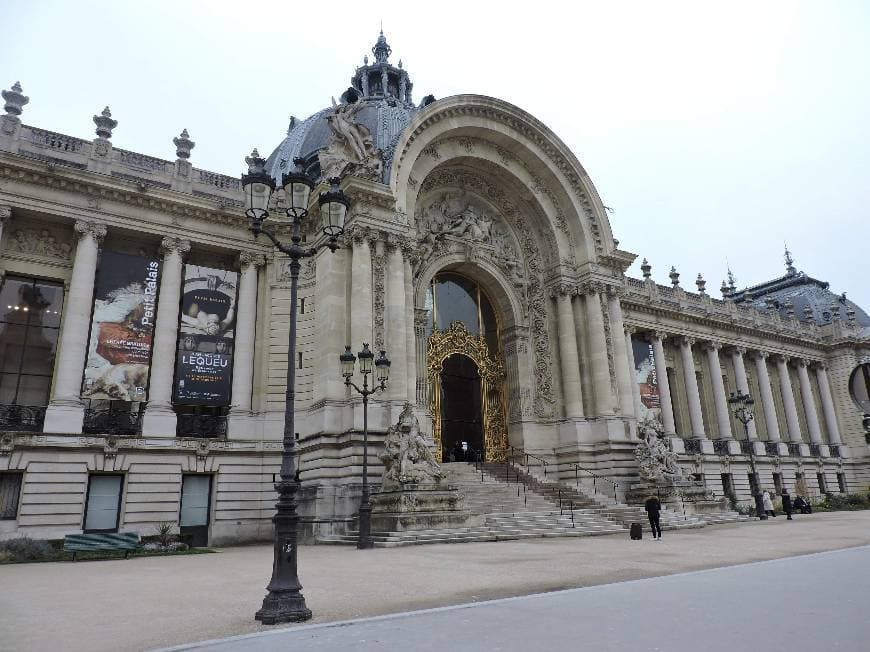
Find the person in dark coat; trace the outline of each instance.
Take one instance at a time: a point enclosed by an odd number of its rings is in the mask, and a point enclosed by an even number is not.
[[[661,503],[657,496],[650,496],[645,502],[645,509],[648,514],[648,516],[652,533],[654,539],[658,538],[660,541],[662,534],[660,524],[660,519]]]
[[[782,504],[783,510],[787,516],[787,520],[793,520],[792,517],[793,508],[791,496],[789,494],[787,489],[783,487],[782,494]]]

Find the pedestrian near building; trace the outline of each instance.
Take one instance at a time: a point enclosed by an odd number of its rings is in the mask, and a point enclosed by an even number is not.
[[[776,515],[772,501],[770,495],[767,491],[764,491],[762,497],[764,512],[770,516],[775,517]]]
[[[787,488],[783,488],[782,493],[782,502],[783,510],[787,516],[787,520],[792,520],[792,512],[793,510],[791,497],[788,492]]]
[[[660,524],[660,518],[661,504],[659,498],[655,496],[650,496],[645,503],[645,510],[647,511],[653,538],[656,539],[661,539],[662,535]]]

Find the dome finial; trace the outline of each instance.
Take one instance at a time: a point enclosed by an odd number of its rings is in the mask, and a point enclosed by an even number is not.
[[[794,266],[794,260],[788,248],[786,242],[784,255],[785,257],[785,262],[788,276],[793,276],[797,274],[797,270]]]
[[[375,45],[372,49],[372,52],[375,58],[375,63],[386,63],[392,51],[385,38],[381,24],[379,36]]]

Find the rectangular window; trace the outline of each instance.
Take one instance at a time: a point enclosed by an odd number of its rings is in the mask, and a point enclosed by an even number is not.
[[[819,487],[820,494],[827,494],[828,492],[826,478],[824,473],[817,473],[817,479]]]
[[[8,473],[0,473],[0,519],[5,520],[15,520],[17,517],[23,473],[8,472]]]
[[[297,355],[297,369],[301,369],[302,367],[302,352],[298,352]]]
[[[735,497],[732,476],[730,473],[721,473],[721,479],[723,487],[723,492],[725,496],[734,499]]]
[[[113,475],[91,474],[89,478],[87,502],[84,524],[84,532],[114,532],[118,530],[123,480],[123,475]]]
[[[184,474],[182,480],[182,491],[179,524],[181,533],[185,538],[189,537],[189,543],[195,547],[202,547],[208,545],[208,527],[210,519],[210,502],[212,483],[212,476],[205,474]]]
[[[300,303],[299,307],[300,309],[300,313],[303,314],[305,313],[305,298],[303,297],[304,298],[300,298]]]
[[[848,493],[847,488],[845,473],[841,472],[837,472],[837,477],[839,488],[839,492],[843,494]]]
[[[30,278],[6,276],[0,288],[0,404],[28,406],[47,406],[56,352],[63,302],[63,285]]]
[[[783,487],[783,480],[782,473],[774,472],[773,474],[773,478],[775,490],[776,495],[781,495]]]

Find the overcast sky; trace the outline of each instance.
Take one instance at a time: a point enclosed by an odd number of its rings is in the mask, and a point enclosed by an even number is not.
[[[741,287],[783,275],[783,243],[787,241],[799,267],[870,310],[869,255],[870,225],[870,2],[523,2],[287,2],[82,2],[5,0],[0,56],[3,89],[19,79],[30,100],[22,117],[27,124],[89,139],[94,137],[91,116],[108,104],[119,123],[112,140],[116,146],[174,160],[173,137],[186,127],[196,144],[191,161],[198,167],[236,175],[253,145],[266,155],[283,139],[290,114],[303,118],[338,97],[374,43],[381,19],[396,62],[401,58],[414,83],[415,99],[476,92],[514,103],[542,120],[577,154],[611,213],[611,227],[622,248],[640,255],[630,273],[638,277],[641,257],[649,258],[655,280],[667,284],[670,265],[675,265],[687,290],[700,271],[716,297],[728,261]]]

